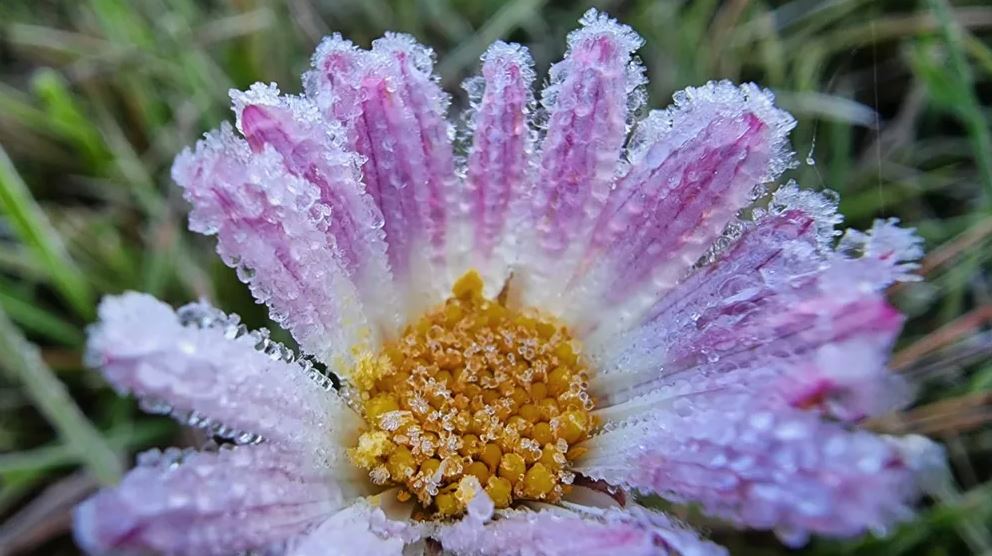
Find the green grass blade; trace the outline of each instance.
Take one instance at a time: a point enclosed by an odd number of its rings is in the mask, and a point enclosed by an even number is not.
[[[103,484],[114,484],[122,475],[122,464],[119,457],[98,430],[92,425],[73,400],[66,387],[43,361],[36,346],[28,342],[4,312],[0,311],[0,365],[12,379],[21,384],[37,408],[57,431],[59,435],[88,470]]]
[[[940,32],[948,50],[948,60],[947,75],[953,84],[956,95],[955,111],[968,131],[979,176],[985,188],[985,200],[986,206],[992,205],[992,133],[976,94],[972,69],[965,56],[962,31],[952,18],[950,10],[945,0],[929,0],[929,4],[938,19]]]
[[[38,473],[76,464],[80,461],[72,447],[66,444],[57,443],[15,453],[0,454],[0,477],[26,473]],[[163,440],[170,432],[174,431],[174,425],[166,421],[155,421],[115,427],[108,431],[106,437],[108,444],[118,450],[129,452],[147,445],[153,442]]]
[[[48,278],[56,289],[67,301],[78,315],[86,319],[93,318],[94,296],[87,281],[66,252],[63,242],[43,211],[33,198],[27,186],[21,178],[2,146],[0,146],[0,208],[8,217],[11,225],[21,240],[35,255],[41,264],[45,266],[48,273]]]
[[[0,306],[9,316],[13,320],[23,328],[59,343],[71,346],[81,346],[84,340],[84,336],[78,327],[29,300],[17,295],[16,290],[0,280]]]
[[[110,157],[98,130],[93,124],[91,119],[87,118],[62,76],[56,71],[46,68],[33,75],[32,84],[36,94],[42,101],[51,121],[57,122],[68,131],[67,135],[79,153],[85,157],[91,167],[99,169]]]

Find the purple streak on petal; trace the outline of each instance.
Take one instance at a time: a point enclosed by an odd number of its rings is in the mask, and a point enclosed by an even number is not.
[[[450,100],[433,74],[433,50],[418,44],[410,35],[388,34],[384,38],[373,41],[371,57],[391,68],[385,72],[392,81],[394,99],[401,99],[407,115],[412,119],[411,153],[415,158],[408,161],[393,160],[397,164],[420,165],[425,177],[417,179],[408,166],[407,175],[412,177],[407,184],[413,187],[412,198],[420,207],[427,236],[435,248],[441,248],[445,239],[445,206],[450,203],[455,175],[452,147],[452,129],[445,116]],[[364,113],[367,121],[390,115]],[[380,159],[385,153],[379,153],[380,167],[385,162]],[[372,75],[377,75],[379,70],[372,70]]]
[[[622,554],[634,556],[660,555],[703,556],[715,556],[728,554],[723,548],[701,539],[697,535],[664,515],[637,507],[621,509],[609,509],[596,514],[585,514],[559,509],[538,511],[510,511],[485,524],[473,522],[467,518],[462,522],[440,528],[437,537],[446,550],[457,555],[504,555],[587,556]]]
[[[541,146],[541,158],[533,210],[540,246],[550,254],[561,254],[578,234],[584,239],[591,215],[595,215],[605,202],[617,171],[621,149],[626,137],[629,95],[644,81],[640,68],[631,62],[632,54],[643,42],[630,28],[591,9],[581,20],[582,27],[569,35],[569,50],[563,60],[550,69],[550,84],[542,94],[542,104],[548,112],[547,130]]]
[[[411,271],[411,264],[422,263],[422,257],[437,262],[442,258],[446,239],[446,208],[452,201],[455,175],[450,130],[445,114],[449,100],[432,75],[433,52],[406,35],[389,34],[375,41],[371,52],[354,50],[350,45],[334,42],[315,55],[317,73],[346,66],[341,72],[347,77],[327,74],[311,78],[309,88],[330,119],[341,121],[353,141],[354,150],[364,158],[363,170],[366,187],[383,214],[390,264],[399,279],[406,278]],[[427,249],[427,253],[411,253],[414,248]],[[319,101],[322,96],[331,100]]]
[[[389,329],[396,329],[399,325],[395,311],[396,303],[392,293],[392,277],[387,260],[383,218],[373,199],[365,193],[360,175],[358,158],[343,145],[343,129],[324,120],[316,106],[307,98],[280,96],[277,87],[257,84],[246,92],[232,92],[238,126],[254,152],[261,153],[268,145],[281,155],[288,172],[314,185],[320,193],[316,205],[325,207],[328,213],[327,232],[341,257],[343,267],[351,277],[369,312],[385,313],[379,317]]]
[[[658,407],[653,414],[616,425],[585,443],[590,454],[575,464],[578,472],[622,486],[658,493],[673,501],[698,503],[705,512],[745,527],[774,529],[793,541],[802,541],[808,533],[848,537],[870,531],[884,533],[891,525],[909,517],[932,459],[907,453],[899,441],[825,422],[815,413],[766,404],[763,396],[747,390],[717,392],[679,399],[676,403]]]
[[[474,115],[473,128],[473,142],[467,160],[466,190],[470,196],[471,218],[474,224],[474,250],[484,258],[488,258],[497,244],[509,234],[514,234],[511,204],[527,198],[531,192],[533,135],[530,125],[530,114],[533,98],[531,87],[534,80],[533,62],[527,50],[519,45],[496,42],[483,55],[482,80],[474,83],[483,87]]]
[[[185,191],[185,198],[194,206],[190,216],[190,229],[201,233],[217,236],[219,253],[227,264],[238,269],[239,277],[249,285],[257,300],[268,304],[273,319],[292,332],[303,349],[320,357],[337,371],[350,365],[353,348],[373,340],[357,292],[340,263],[341,258],[328,233],[328,208],[319,202],[321,192],[312,184],[288,172],[280,155],[269,146],[256,154],[225,125],[198,143],[195,151],[185,150],[174,162],[173,178]]]
[[[133,394],[158,409],[202,423],[220,424],[235,437],[251,434],[261,435],[267,440],[322,457],[331,466],[344,457],[336,443],[352,438],[361,420],[333,390],[324,387],[298,363],[287,363],[283,353],[270,349],[261,352],[257,346],[268,343],[266,334],[249,332],[232,317],[204,304],[193,304],[175,312],[167,305],[145,294],[128,293],[121,296],[105,298],[99,306],[99,322],[91,328],[87,356],[87,363],[99,368],[110,383],[121,393]]]
[[[101,491],[77,507],[73,518],[76,542],[88,553],[156,553],[195,556],[224,555],[277,544],[308,529],[343,505],[343,497],[333,478],[326,473],[311,468],[295,457],[270,446],[260,445],[224,449],[217,453],[189,453],[181,455],[171,450],[149,462],[130,471],[118,486]]]
[[[290,543],[285,556],[349,556],[354,555],[401,556],[405,544],[402,530],[408,528],[406,524],[389,519],[380,508],[372,506],[364,500],[359,500],[334,514],[312,531]]]
[[[663,112],[657,112],[640,124],[631,153],[631,168],[618,182],[599,218],[588,256],[610,268],[599,287],[612,304],[638,292],[648,279],[656,283],[655,291],[671,288],[718,237],[737,212],[749,202],[756,186],[775,179],[786,166],[790,156],[787,150],[787,135],[794,125],[792,117],[774,107],[771,94],[753,85],[736,86],[727,82],[712,82],[704,87],[687,89],[676,94],[674,106]]]

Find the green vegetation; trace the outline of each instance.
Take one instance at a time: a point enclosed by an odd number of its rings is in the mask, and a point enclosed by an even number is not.
[[[195,437],[164,420],[142,414],[131,400],[120,399],[80,362],[85,333],[100,295],[131,289],[148,291],[177,305],[202,296],[242,315],[250,325],[265,325],[265,313],[213,254],[213,242],[185,231],[185,206],[167,174],[173,156],[202,132],[229,118],[227,90],[261,80],[295,91],[319,37],[337,30],[364,46],[387,29],[408,32],[435,48],[444,84],[456,94],[461,80],[476,70],[479,55],[491,41],[502,37],[529,45],[541,72],[561,54],[564,37],[589,4],[546,0],[3,0],[0,4],[0,525],[0,553],[75,554],[67,533],[66,511],[94,484],[114,480],[134,452],[151,446],[190,443]],[[776,90],[779,101],[801,121],[792,141],[804,164],[789,174],[808,187],[838,190],[848,225],[865,228],[877,216],[896,216],[919,229],[927,243],[926,282],[894,287],[893,299],[910,317],[892,365],[921,384],[918,405],[872,424],[881,431],[927,433],[947,444],[956,483],[934,493],[928,508],[888,538],[814,542],[799,553],[868,555],[992,553],[992,429],[992,272],[992,6],[985,1],[912,0],[696,0],[609,0],[595,4],[635,27],[647,41],[641,55],[649,73],[652,106],[666,105],[673,90],[713,79],[752,80]],[[714,536],[741,554],[786,554],[770,535],[734,533],[710,523]]]

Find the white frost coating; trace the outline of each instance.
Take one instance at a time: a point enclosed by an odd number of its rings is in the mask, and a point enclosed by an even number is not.
[[[447,292],[452,284],[462,275],[457,272],[459,261],[464,259],[467,238],[458,225],[458,208],[462,201],[463,188],[455,168],[452,146],[456,135],[455,127],[446,116],[451,104],[451,97],[441,86],[440,76],[433,73],[436,57],[433,49],[418,42],[415,37],[402,33],[387,32],[384,37],[374,40],[366,64],[370,67],[390,67],[399,62],[400,85],[406,89],[400,93],[408,104],[407,108],[416,121],[424,146],[427,188],[436,188],[443,197],[445,206],[444,241],[441,254],[442,262],[438,264],[435,247],[428,245],[413,245],[410,250],[422,250],[425,257],[431,258],[432,265],[442,267],[425,269],[431,275],[431,283],[414,286],[433,293],[419,298],[436,300],[437,294]],[[416,199],[418,203],[425,204],[435,202],[424,197]],[[416,305],[421,311],[427,307]]]
[[[396,56],[401,56],[410,61],[416,70],[436,83],[440,82],[440,78],[432,73],[435,62],[435,54],[433,49],[420,43],[411,35],[403,33],[387,32],[383,37],[372,41],[372,54],[380,53],[386,56],[386,60]]]
[[[435,535],[447,553],[463,556],[493,556],[502,555],[525,556],[607,556],[617,554],[636,556],[726,556],[725,549],[702,539],[693,531],[666,515],[636,505],[610,509],[585,508],[570,510],[545,504],[535,504],[535,510],[501,510],[488,522],[470,515],[458,523],[440,526]]]
[[[796,121],[790,114],[776,107],[774,93],[750,82],[738,85],[726,80],[710,81],[700,87],[690,87],[673,93],[673,104],[665,109],[652,111],[647,118],[636,127],[629,146],[629,159],[633,162],[648,154],[648,149],[663,140],[681,143],[693,137],[696,130],[709,123],[713,117],[736,118],[748,113],[753,114],[772,130],[772,150],[775,154],[762,181],[767,182],[774,180],[786,170],[796,166],[795,154],[788,145],[788,135],[795,127]]]
[[[349,496],[337,485],[334,475],[314,466],[308,458],[276,449],[271,445],[222,448],[215,452],[171,453],[143,457],[145,464],[132,469],[118,485],[101,491],[77,507],[74,517],[75,541],[88,554],[168,554],[176,556],[202,556],[241,553],[280,544],[285,538],[303,533],[343,506]]]
[[[333,122],[325,122],[317,105],[309,98],[304,96],[282,95],[276,83],[265,84],[258,81],[245,91],[234,89],[229,90],[229,96],[232,102],[232,109],[236,117],[236,127],[238,131],[244,133],[241,118],[245,107],[255,105],[285,108],[291,113],[295,122],[306,125],[324,125],[329,138],[340,134],[341,127]]]
[[[424,81],[414,81],[406,83],[410,94],[425,95],[418,107],[444,119],[445,115],[451,104],[451,97],[441,86],[440,76],[433,72],[436,57],[433,49],[420,43],[411,34],[388,32],[383,37],[372,41],[372,48],[365,63],[371,66],[380,64],[391,65],[396,60],[409,61],[417,74],[417,78]],[[450,141],[454,136],[454,127],[445,119],[444,136]],[[434,86],[431,91],[423,86],[428,82]]]
[[[602,34],[609,34],[618,37],[617,43],[628,52],[633,52],[644,46],[644,40],[629,26],[621,23],[607,14],[599,11],[594,8],[589,8],[579,20],[581,27],[571,32],[567,40],[570,47],[585,38]]]
[[[923,255],[922,240],[913,229],[900,227],[896,218],[885,220],[878,219],[867,232],[849,229],[845,232],[829,260],[820,280],[822,289],[843,292],[853,299],[860,293],[881,291],[897,282],[917,281],[922,279],[914,273],[920,266],[917,260]]]
[[[831,250],[839,233],[837,227],[843,220],[843,216],[838,212],[839,195],[831,190],[824,190],[819,192],[801,189],[794,180],[791,180],[773,193],[767,211],[772,214],[782,214],[792,210],[799,210],[813,218],[815,222],[816,230],[815,235],[821,248],[825,251]]]
[[[249,86],[247,90],[243,91],[233,88],[228,90],[228,95],[232,103],[232,109],[236,116],[236,122],[235,126],[239,132],[243,132],[241,124],[241,114],[246,106],[252,105],[271,106],[279,106],[283,104],[281,91],[275,82],[265,83],[261,82],[257,82]],[[308,115],[301,113],[302,118]]]
[[[480,58],[480,63],[484,66],[487,62],[503,60],[505,64],[511,64],[520,69],[523,76],[522,82],[533,82],[537,76],[533,68],[534,63],[528,48],[520,44],[497,41],[490,45]],[[498,72],[491,84],[499,89],[514,83],[508,74]],[[476,107],[481,99],[477,97],[473,103]]]
[[[373,42],[371,50],[357,50],[350,44],[336,37],[324,43],[314,60],[315,69],[306,77],[306,87],[327,119],[339,121],[344,125],[349,145],[363,157],[363,176],[368,191],[383,214],[390,266],[400,290],[398,308],[403,317],[411,318],[444,297],[443,276],[448,255],[447,245],[452,239],[447,231],[446,210],[453,202],[457,186],[451,147],[453,127],[444,115],[451,100],[440,87],[438,78],[431,74],[433,52],[406,35],[392,33]]]
[[[251,106],[264,106],[279,109],[292,123],[295,129],[283,131],[296,131],[309,134],[320,145],[324,147],[315,163],[322,161],[334,166],[337,172],[347,172],[347,181],[353,181],[353,186],[359,194],[364,194],[365,188],[361,176],[360,168],[363,161],[362,157],[353,151],[347,142],[345,129],[340,122],[325,119],[317,103],[310,96],[283,95],[275,83],[266,84],[259,82],[249,87],[245,92],[232,88],[229,92],[235,117],[235,128],[245,136],[242,119],[245,108]],[[382,228],[382,214],[369,214],[370,226]],[[375,207],[365,208],[366,212]]]
[[[314,53],[311,57],[311,65],[317,67],[330,56],[340,53],[353,53],[359,51],[353,42],[345,38],[339,33],[334,33],[331,35],[327,36],[322,39],[316,48]],[[304,75],[309,76],[310,72]]]
[[[795,180],[790,180],[778,188],[768,197],[767,207],[752,207],[749,219],[742,215],[729,223],[721,235],[696,263],[690,273],[694,273],[701,267],[713,264],[748,231],[763,219],[769,216],[780,216],[796,210],[814,219],[816,244],[812,248],[824,255],[833,252],[837,237],[842,233],[836,228],[843,220],[843,215],[838,212],[839,196],[835,191],[827,189],[817,191],[802,189]],[[760,200],[767,192],[762,184],[755,191],[755,201]],[[788,248],[793,249],[798,245],[789,245]]]
[[[803,541],[809,533],[851,537],[869,531],[884,533],[894,524],[911,516],[911,503],[918,498],[919,477],[937,456],[922,458],[890,439],[828,423],[813,413],[776,408],[745,390],[735,392],[725,391],[690,400],[676,406],[661,408],[648,419],[623,423],[587,441],[588,454],[575,463],[578,471],[590,477],[617,482],[627,487],[658,493],[673,501],[698,502],[705,513],[748,527],[775,530],[784,540]]]

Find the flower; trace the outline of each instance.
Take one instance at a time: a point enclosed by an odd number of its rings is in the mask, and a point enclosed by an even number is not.
[[[553,67],[539,103],[530,92],[536,74],[525,48],[498,41],[483,56],[482,75],[466,83],[471,103],[464,156],[457,153],[454,127],[445,117],[449,102],[432,73],[432,52],[405,35],[388,34],[363,51],[336,35],[319,45],[301,97],[282,95],[274,84],[232,93],[238,133],[224,125],[177,158],[172,174],[191,203],[190,229],[217,237],[219,253],[306,353],[302,356],[201,301],[175,310],[145,294],[131,293],[103,300],[89,343],[89,359],[120,392],[138,396],[149,411],[165,413],[231,441],[210,451],[149,451],[120,484],[85,501],[74,514],[77,540],[88,552],[127,551],[204,555],[256,550],[290,554],[400,554],[440,547],[454,554],[721,554],[725,551],[664,513],[638,505],[632,493],[654,493],[737,526],[773,530],[792,545],[814,534],[846,536],[883,531],[909,514],[927,479],[942,468],[942,451],[923,437],[881,437],[863,428],[864,420],[910,401],[910,388],[884,366],[903,319],[882,295],[887,285],[911,278],[921,241],[894,221],[877,221],[869,232],[848,231],[838,240],[836,198],[787,184],[765,191],[793,163],[787,137],[795,122],[758,86],[714,82],[677,93],[672,107],[637,120],[645,77],[633,54],[642,42],[631,29],[591,10],[572,34],[564,60]]]

